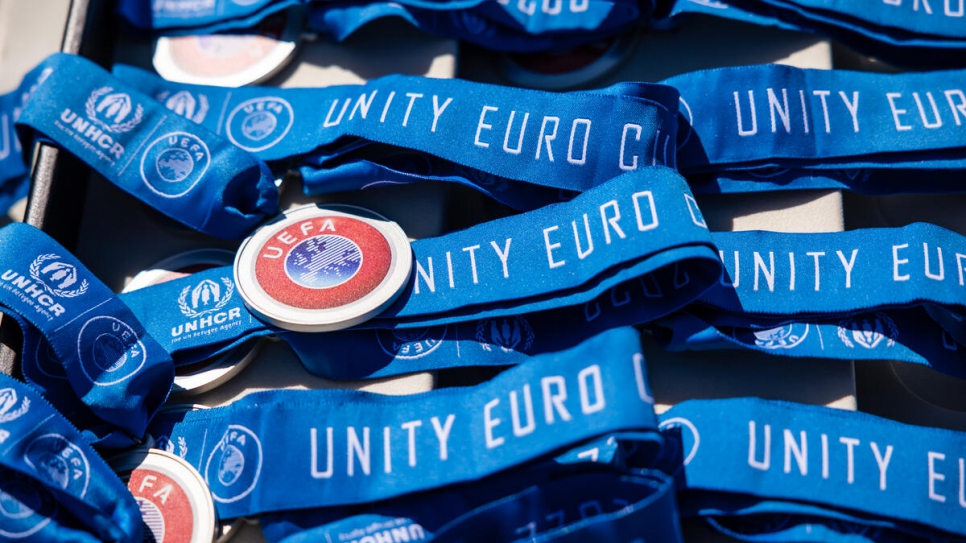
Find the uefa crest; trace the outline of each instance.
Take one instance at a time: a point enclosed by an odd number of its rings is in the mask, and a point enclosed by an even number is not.
[[[27,447],[24,456],[25,462],[37,473],[38,477],[50,485],[63,490],[76,497],[83,498],[87,491],[90,475],[90,469],[88,461],[83,452],[78,447],[63,436],[58,434],[47,434],[36,437]]]
[[[205,142],[193,134],[185,132],[175,132],[160,137],[149,145],[141,160],[141,176],[151,190],[162,197],[175,198],[182,196],[192,190],[205,174],[211,162],[211,154]]]
[[[294,113],[290,104],[284,99],[277,97],[262,97],[245,101],[234,108],[228,116],[226,123],[226,130],[228,139],[241,148],[251,152],[259,152],[272,147],[282,140],[290,130],[294,121]]]
[[[288,278],[295,283],[308,289],[329,289],[343,284],[355,277],[363,264],[363,254],[359,246],[351,239],[338,235],[321,235],[303,240],[291,249],[284,262],[284,269]]]
[[[43,286],[46,291],[55,296],[66,298],[71,298],[83,295],[87,290],[90,283],[85,279],[79,281],[77,268],[72,264],[61,261],[59,255],[51,253],[37,256],[29,267],[29,273],[32,278]]]
[[[534,332],[526,319],[519,316],[510,316],[498,318],[481,320],[477,323],[475,337],[485,351],[491,351],[493,344],[508,353],[514,351],[526,351],[530,349],[534,340]]]
[[[757,347],[768,350],[792,349],[802,343],[809,333],[810,327],[809,323],[790,323],[778,327],[760,330],[753,330],[754,343]],[[733,338],[739,340],[737,328],[733,333]]]
[[[0,537],[7,539],[22,539],[34,534],[46,526],[56,514],[58,510],[57,502],[48,490],[25,478],[14,476],[0,482]]]
[[[89,319],[83,326],[78,337],[78,355],[81,367],[88,379],[95,385],[106,386],[119,383],[133,376],[146,362],[145,348],[139,337],[131,327],[119,319],[109,316],[100,316]]]
[[[93,91],[85,104],[85,111],[88,118],[106,131],[114,133],[125,133],[136,127],[142,119],[143,113],[143,107],[139,105],[134,106],[129,95],[121,92],[113,92],[113,87],[103,87]]]
[[[4,388],[0,390],[0,423],[10,422],[17,419],[26,414],[30,407],[30,399],[25,397],[20,399],[15,389],[11,388]]]
[[[392,330],[376,329],[376,337],[380,347],[387,355],[400,359],[416,359],[427,355],[436,350],[445,338],[448,330],[448,325],[441,328],[430,328],[426,327],[410,329],[396,329]]]
[[[259,438],[249,429],[240,425],[230,425],[209,456],[204,471],[204,478],[215,500],[222,503],[230,503],[242,499],[253,491],[259,480],[262,464],[262,448]]]
[[[221,277],[221,284],[209,279],[205,279],[195,285],[188,285],[182,291],[178,299],[179,308],[186,317],[193,318],[207,313],[216,312],[225,307],[231,299],[234,292],[234,283],[228,277]]]
[[[884,342],[886,347],[892,347],[898,335],[898,330],[891,318],[880,312],[875,312],[870,314],[859,315],[839,322],[838,327],[838,337],[847,347],[852,348],[857,344],[867,349],[874,349]]]
[[[293,209],[260,228],[242,244],[235,262],[235,282],[246,305],[259,316],[280,327],[296,331],[327,331],[348,327],[370,318],[390,305],[402,292],[409,278],[412,266],[412,250],[406,237],[398,225],[364,209],[352,207],[324,208],[315,204]]]
[[[196,123],[200,123],[204,120],[209,109],[209,103],[207,97],[203,94],[197,94],[197,96],[186,90],[182,90],[174,93],[164,91],[156,96],[157,100],[163,102],[166,108],[181,116],[186,118]]]

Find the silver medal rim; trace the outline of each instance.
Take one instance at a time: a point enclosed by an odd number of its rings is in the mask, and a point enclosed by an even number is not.
[[[172,399],[183,399],[210,391],[231,380],[254,360],[265,341],[264,336],[248,340],[220,355],[205,361],[198,361],[200,368],[187,374],[175,375],[171,393]],[[201,248],[178,253],[161,260],[135,275],[121,291],[125,293],[156,284],[159,278],[183,268],[196,265],[230,266],[234,264],[235,253],[231,250],[216,248]]]
[[[362,323],[376,316],[390,306],[402,293],[408,283],[412,269],[412,250],[408,238],[398,224],[370,210],[358,206],[316,203],[294,208],[264,225],[243,241],[236,255],[234,268],[235,282],[248,309],[262,319],[282,329],[299,332],[320,332],[340,330]],[[265,292],[256,280],[254,263],[263,245],[281,230],[292,224],[311,218],[319,218],[328,216],[341,216],[365,222],[382,234],[390,248],[390,271],[373,290],[362,298],[338,308],[314,310],[296,308],[276,301]]]
[[[301,36],[304,24],[304,13],[301,9],[291,8],[285,11],[286,20],[285,28],[282,35],[270,52],[255,64],[239,72],[224,76],[205,76],[185,71],[175,61],[171,53],[172,40],[180,37],[161,36],[155,39],[152,63],[156,72],[166,80],[183,83],[234,88],[262,83],[275,75],[293,60],[301,45]]]
[[[194,520],[190,543],[211,543],[217,535],[218,521],[214,500],[206,483],[198,471],[189,463],[177,455],[158,449],[142,449],[110,458],[108,463],[126,484],[132,472],[139,469],[151,470],[163,473],[179,484],[188,498]]]

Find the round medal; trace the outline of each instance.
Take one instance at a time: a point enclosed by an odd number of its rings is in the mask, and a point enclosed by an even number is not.
[[[358,324],[380,313],[400,295],[409,278],[412,265],[411,247],[402,229],[396,224],[368,210],[351,206],[326,206],[316,204],[296,208],[261,227],[243,242],[235,258],[235,280],[246,304],[252,312],[278,327],[294,331],[313,332],[337,330]]]
[[[153,61],[156,70],[164,79],[185,83],[229,87],[239,87],[264,81],[280,71],[295,56],[303,27],[303,17],[300,10],[294,9],[273,14],[265,19],[248,34],[232,33],[203,35],[160,37],[156,40]]]
[[[176,366],[175,378],[171,393],[173,400],[203,393],[219,386],[235,376],[255,358],[264,342],[264,338],[254,338],[219,356],[195,363]],[[214,267],[227,266],[233,264],[234,252],[222,249],[197,249],[174,255],[159,262],[136,275],[122,291],[127,292],[179,278]],[[204,316],[205,312],[212,313],[224,308],[231,302],[232,292],[218,283],[201,282],[187,287],[179,304],[186,320]],[[210,308],[194,307],[194,303],[200,296],[214,304]],[[231,282],[228,276],[222,280]]]
[[[156,449],[140,450],[110,459],[109,463],[126,484],[138,503],[146,528],[151,534],[144,534],[159,543],[210,543],[214,538],[217,523],[214,502],[206,484],[196,470],[187,462],[178,456]]]

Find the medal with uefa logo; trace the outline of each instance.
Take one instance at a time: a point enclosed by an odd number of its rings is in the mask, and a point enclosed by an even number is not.
[[[370,211],[352,206],[326,206],[317,204],[295,208],[260,228],[242,244],[236,256],[234,270],[236,283],[246,304],[252,312],[278,327],[294,331],[313,332],[337,330],[358,324],[376,315],[393,303],[409,280],[412,264],[412,252],[407,237],[398,225]]]

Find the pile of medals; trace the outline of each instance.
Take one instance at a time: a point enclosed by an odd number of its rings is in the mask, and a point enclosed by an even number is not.
[[[632,542],[682,541],[682,522],[746,541],[945,541],[966,539],[966,432],[901,423],[867,413],[751,397],[688,400],[656,413],[645,350],[766,353],[778,366],[823,359],[916,367],[954,381],[966,374],[966,236],[931,223],[824,233],[713,232],[699,202],[713,195],[808,190],[842,190],[863,195],[958,193],[966,161],[966,9],[962,0],[883,0],[865,4],[808,0],[401,0],[159,0],[120,0],[118,32],[144,33],[154,40],[153,71],[119,62],[107,69],[81,56],[59,53],[46,58],[0,101],[0,206],[8,207],[30,192],[31,152],[42,143],[77,157],[125,197],[211,246],[165,257],[116,292],[44,229],[19,221],[0,228],[0,309],[21,328],[20,375],[0,375],[0,534],[6,541],[223,541],[254,523],[271,542],[521,541]],[[910,71],[889,74],[764,64],[689,71],[658,81],[593,85],[620,63],[639,32],[669,32],[707,15],[820,35]],[[393,74],[356,84],[292,88],[262,86],[310,39],[338,43],[387,17],[500,57],[519,86]],[[474,194],[501,213],[416,240],[388,214],[331,199],[387,187],[426,186]],[[398,397],[353,389],[270,386],[205,408],[192,402],[239,375],[252,361],[270,369],[279,344],[294,353],[306,373],[330,381],[372,382],[424,372],[474,377]],[[281,202],[292,184],[313,203],[290,207]]]

